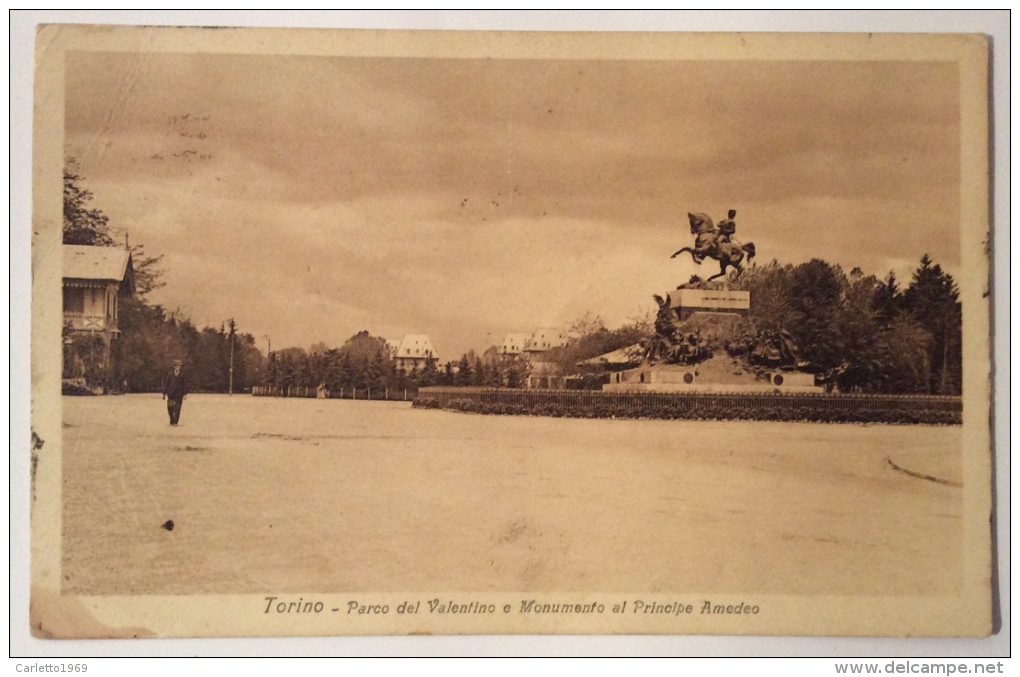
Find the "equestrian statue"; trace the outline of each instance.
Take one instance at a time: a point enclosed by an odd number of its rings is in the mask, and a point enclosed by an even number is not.
[[[743,270],[741,263],[745,260],[750,261],[755,255],[755,247],[753,243],[742,244],[733,236],[736,228],[735,220],[736,210],[730,209],[728,213],[728,217],[714,225],[712,219],[704,213],[688,213],[690,232],[696,236],[694,247],[683,247],[671,255],[672,259],[684,252],[690,253],[695,263],[701,264],[704,259],[709,258],[718,261],[720,265],[720,273],[709,277],[706,281],[725,276],[729,266],[737,271],[733,279],[738,278]]]

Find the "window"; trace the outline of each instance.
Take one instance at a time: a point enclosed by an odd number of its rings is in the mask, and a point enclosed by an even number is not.
[[[64,312],[81,314],[84,313],[84,288],[65,287],[63,291],[63,308]]]

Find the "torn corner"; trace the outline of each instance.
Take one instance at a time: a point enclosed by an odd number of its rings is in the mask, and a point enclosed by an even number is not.
[[[157,636],[152,630],[142,627],[116,627],[101,623],[78,598],[62,596],[57,593],[34,587],[31,592],[30,611],[30,632],[36,639],[114,639],[153,638]]]

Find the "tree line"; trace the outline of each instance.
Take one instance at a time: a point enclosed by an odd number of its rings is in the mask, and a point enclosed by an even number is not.
[[[64,330],[64,378],[82,374],[89,385],[103,385],[109,390],[135,392],[158,392],[173,359],[181,359],[187,365],[190,389],[209,392],[227,392],[231,385],[231,366],[233,366],[233,390],[239,392],[264,380],[265,358],[256,347],[253,335],[239,331],[233,320],[226,321],[219,327],[198,327],[178,312],[147,301],[148,294],[164,285],[162,256],[149,256],[141,243],[130,247],[135,275],[135,296],[120,298],[118,325],[122,335],[112,343],[113,376],[96,358],[101,354],[101,338]],[[102,211],[92,206],[93,194],[83,187],[84,179],[74,170],[73,163],[64,170],[63,207],[63,244],[112,247],[120,245],[115,237],[119,234]]]
[[[731,287],[752,292],[748,321],[754,332],[788,332],[799,346],[802,358],[832,386],[842,392],[960,394],[962,379],[962,312],[955,280],[924,254],[905,289],[891,272],[881,279],[855,268],[846,274],[840,266],[818,259],[797,265],[773,262],[749,267]],[[252,334],[240,332],[232,319],[217,327],[198,327],[180,313],[147,301],[147,295],[163,285],[162,256],[151,256],[137,243],[132,249],[137,295],[122,299],[119,321],[121,338],[114,342],[115,388],[136,391],[158,391],[170,359],[183,359],[188,366],[194,390],[225,393],[232,383],[238,393],[256,385],[341,389],[415,389],[428,385],[525,387],[531,366],[526,357],[504,355],[494,346],[479,354],[472,350],[445,364],[431,358],[407,367],[399,367],[386,340],[364,330],[352,336],[342,346],[330,348],[321,342],[306,349],[289,348],[262,355]],[[541,360],[554,364],[560,373],[597,387],[602,367],[585,362],[591,358],[646,341],[654,331],[649,317],[609,330],[602,319],[589,313],[571,325],[568,342],[545,353]],[[93,194],[82,187],[83,179],[72,169],[64,170],[64,244],[116,246],[115,232],[105,214],[91,205]],[[94,363],[95,339],[64,331],[65,365]]]
[[[405,367],[392,358],[388,341],[364,330],[351,337],[339,348],[329,348],[320,342],[307,350],[293,347],[270,354],[264,385],[285,389],[289,387],[317,388],[321,385],[336,395],[341,389],[376,390],[414,390],[428,386],[470,386],[524,388],[533,366],[525,355],[505,354],[496,346],[490,346],[482,354],[470,349],[458,359],[442,362],[432,357]],[[572,325],[568,333],[572,338],[566,344],[547,351],[541,359],[554,365],[561,374],[575,374],[579,362],[632,344],[648,334],[647,323],[642,321],[613,330],[608,329],[602,319],[587,314]]]
[[[962,313],[958,289],[953,278],[925,253],[905,289],[891,272],[883,280],[855,268],[847,275],[841,267],[816,258],[800,265],[781,264],[777,261],[748,268],[734,286],[752,292],[750,321],[757,331],[786,331],[794,337],[803,358],[841,392],[960,395],[962,382]]]
[[[383,337],[373,336],[365,329],[348,339],[342,346],[333,349],[320,342],[307,350],[295,347],[270,353],[264,385],[278,388],[299,387],[316,388],[321,385],[336,395],[341,389],[374,390],[416,390],[421,387],[442,385],[455,386],[524,387],[530,365],[521,356],[502,356],[494,346],[481,355],[473,351],[463,354],[459,360],[441,363],[435,358],[420,360],[408,366],[400,364],[393,358],[389,344]]]

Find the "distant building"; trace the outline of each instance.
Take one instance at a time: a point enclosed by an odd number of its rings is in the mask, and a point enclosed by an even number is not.
[[[395,349],[391,348],[393,359],[397,368],[406,371],[411,371],[416,365],[419,372],[423,369],[428,359],[439,359],[427,335],[421,334],[407,334],[398,342],[387,341],[390,346],[396,345]]]
[[[127,248],[63,245],[63,272],[64,378],[85,382],[93,389],[109,389],[113,384],[114,369],[112,343],[120,335],[119,320],[120,299],[135,294],[135,279],[131,255]]]
[[[499,347],[499,354],[505,358],[523,356],[526,360],[528,374],[524,383],[529,388],[562,388],[564,381],[559,366],[545,358],[545,354],[551,349],[565,345],[569,339],[566,331],[558,328],[540,327],[530,333],[508,333]]]
[[[566,330],[555,328],[538,328],[531,334],[526,342],[523,351],[533,359],[538,357],[553,348],[562,346],[566,344],[568,338]]]
[[[525,333],[511,333],[507,334],[499,348],[500,355],[509,357],[523,354],[525,348],[532,335]]]
[[[526,384],[528,389],[564,389],[565,380],[561,368],[556,363],[541,361],[531,362],[531,365]]]
[[[547,361],[545,355],[551,349],[565,345],[568,339],[567,333],[564,329],[541,327],[534,330],[525,343],[523,354],[527,356],[530,366],[529,373],[526,384],[529,389],[561,389],[564,383],[562,371],[556,363]]]

